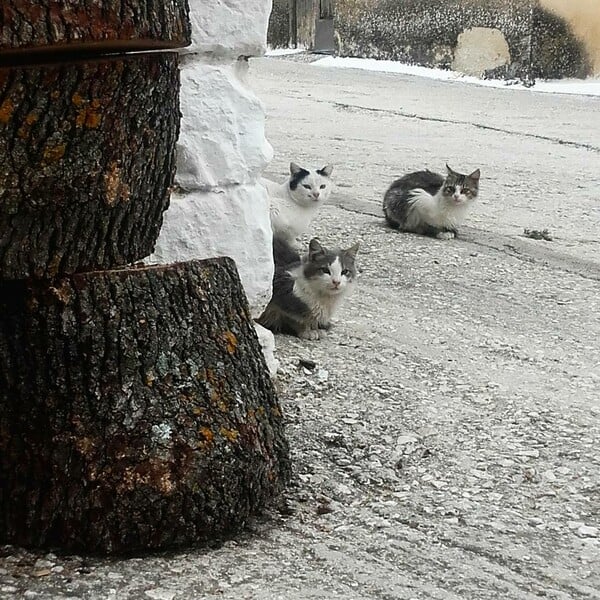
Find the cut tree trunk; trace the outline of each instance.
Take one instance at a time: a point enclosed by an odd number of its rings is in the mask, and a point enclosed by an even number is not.
[[[79,53],[87,51],[107,53],[109,52],[183,47],[190,43],[189,9],[187,0],[2,0],[0,8],[0,61],[13,61],[21,54],[42,54],[66,52]]]
[[[0,278],[52,277],[85,269],[106,268],[129,263],[149,255],[154,247],[168,202],[175,168],[175,146],[179,129],[179,78],[177,56],[173,53],[151,53],[118,58],[28,67],[0,68]]]
[[[281,411],[258,343],[234,263],[229,258],[170,265],[77,274],[58,281],[51,288],[40,282],[0,282],[0,538],[3,542],[76,551],[124,553],[196,544],[235,530],[279,492],[288,476],[289,464]]]

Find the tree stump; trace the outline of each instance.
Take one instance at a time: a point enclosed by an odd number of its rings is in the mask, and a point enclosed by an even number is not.
[[[279,491],[289,475],[289,462],[281,412],[258,342],[235,265],[229,258],[170,265],[75,274],[49,286],[34,282],[0,282],[0,540],[10,543],[105,553],[126,553],[196,544],[236,530]]]
[[[27,67],[0,68],[0,277],[10,279],[53,276],[87,269],[106,268],[139,260],[152,252],[162,223],[162,214],[167,207],[175,168],[175,145],[179,130],[179,79],[177,57],[174,53],[152,53],[118,58]]]
[[[289,476],[289,459],[280,410],[233,261],[224,259],[167,266],[113,269],[151,254],[158,235],[175,170],[174,154],[179,125],[177,54],[151,53],[98,58],[101,54],[186,46],[190,37],[186,0],[4,0],[0,9],[0,542],[99,553],[129,553],[197,544],[233,532],[279,492]]]
[[[0,62],[13,61],[21,55],[72,53],[94,52],[98,53],[183,47],[190,43],[191,30],[189,20],[189,10],[187,0],[2,0],[0,11]]]

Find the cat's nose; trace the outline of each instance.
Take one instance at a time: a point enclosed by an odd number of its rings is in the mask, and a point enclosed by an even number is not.
[[[332,279],[332,283],[335,288],[339,287],[341,283],[341,280],[337,279]]]
[[[313,192],[313,195],[315,199],[318,199],[320,196],[320,192]]]

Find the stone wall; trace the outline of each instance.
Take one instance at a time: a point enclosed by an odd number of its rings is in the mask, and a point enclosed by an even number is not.
[[[451,69],[459,36],[467,29],[475,27],[500,30],[511,50],[513,71],[520,76],[526,72],[529,52],[530,14],[529,7],[518,0],[484,0],[480,2],[452,0],[338,0],[336,7],[336,28],[339,38],[339,53],[343,56],[360,56],[394,60]]]
[[[184,51],[181,62],[181,132],[177,146],[177,163],[176,184],[155,251],[148,261],[164,263],[219,256],[230,256],[235,260],[253,312],[259,312],[270,298],[273,269],[271,251],[271,233],[266,192],[257,180],[272,157],[272,149],[264,136],[265,114],[262,105],[245,82],[248,68],[247,57],[265,54],[266,34],[271,4],[269,0],[189,0],[192,25],[192,45]]]
[[[428,66],[452,69],[479,76],[498,76],[531,80],[538,78],[583,77],[600,72],[600,0],[335,0],[335,29],[338,55],[395,60]],[[269,41],[274,46],[286,45],[289,40],[289,20],[284,24],[284,10],[290,6],[289,0],[274,0],[275,7],[269,29]],[[303,44],[311,48],[310,40]]]
[[[600,75],[600,0],[539,0],[541,6],[551,14],[560,18],[562,22],[566,23],[579,42],[583,44],[594,75]]]
[[[577,37],[568,23],[554,12],[531,0],[338,0],[336,7],[336,26],[339,54],[343,56],[359,56],[389,59],[435,67],[450,68],[478,76],[498,76],[517,77],[522,79],[564,77],[585,77],[591,73],[591,65],[584,45]]]

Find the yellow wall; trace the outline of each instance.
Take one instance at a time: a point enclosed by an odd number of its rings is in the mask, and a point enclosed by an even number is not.
[[[541,6],[549,10],[569,23],[574,34],[584,43],[594,70],[595,74],[600,75],[600,0],[540,0]]]

